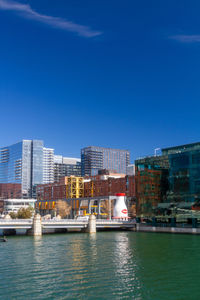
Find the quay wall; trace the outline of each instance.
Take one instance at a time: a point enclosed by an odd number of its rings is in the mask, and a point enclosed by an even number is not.
[[[188,234],[200,234],[200,228],[176,227],[166,227],[152,226],[148,226],[144,224],[136,224],[136,231],[139,232],[147,232],[170,233]]]

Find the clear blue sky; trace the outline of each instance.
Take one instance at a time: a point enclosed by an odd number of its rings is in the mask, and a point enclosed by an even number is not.
[[[0,0],[0,105],[1,110],[0,121],[0,146],[8,145],[23,139],[43,139],[46,146],[55,148],[57,154],[69,156],[79,156],[81,147],[92,145],[130,149],[132,161],[136,157],[152,154],[154,148],[170,146],[200,141],[199,113],[200,109],[200,1],[172,0],[163,1],[157,0],[83,0],[47,0],[17,1]]]

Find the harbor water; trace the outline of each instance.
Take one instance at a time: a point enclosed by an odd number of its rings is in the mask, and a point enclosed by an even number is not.
[[[199,283],[200,273],[200,235],[188,235],[124,232],[99,232],[95,234],[72,233],[66,234],[45,235],[37,238],[25,236],[8,237],[8,243],[0,243],[0,299],[111,299],[166,300],[193,300],[200,299],[200,287]]]

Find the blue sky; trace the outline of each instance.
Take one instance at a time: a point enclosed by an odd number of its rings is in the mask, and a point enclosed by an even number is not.
[[[200,1],[172,0],[165,1],[155,0],[108,0],[52,0],[16,1],[0,0],[0,102],[1,106],[0,125],[0,146],[8,145],[23,139],[43,139],[46,146],[55,148],[57,154],[69,156],[80,156],[80,148],[90,145],[129,149],[132,159],[142,156],[153,154],[154,148],[165,147],[199,141],[200,79],[200,21],[199,17]]]

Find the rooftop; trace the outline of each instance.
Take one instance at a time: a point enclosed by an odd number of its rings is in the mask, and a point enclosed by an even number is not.
[[[193,150],[200,149],[200,142],[195,142],[197,143],[193,143],[181,145],[172,147],[164,148],[162,149],[162,153],[165,154],[175,153],[184,151],[188,151]]]
[[[109,150],[124,151],[130,152],[129,151],[128,149],[119,149],[108,147],[110,148],[106,147],[94,146],[88,146],[81,149],[94,148]]]

